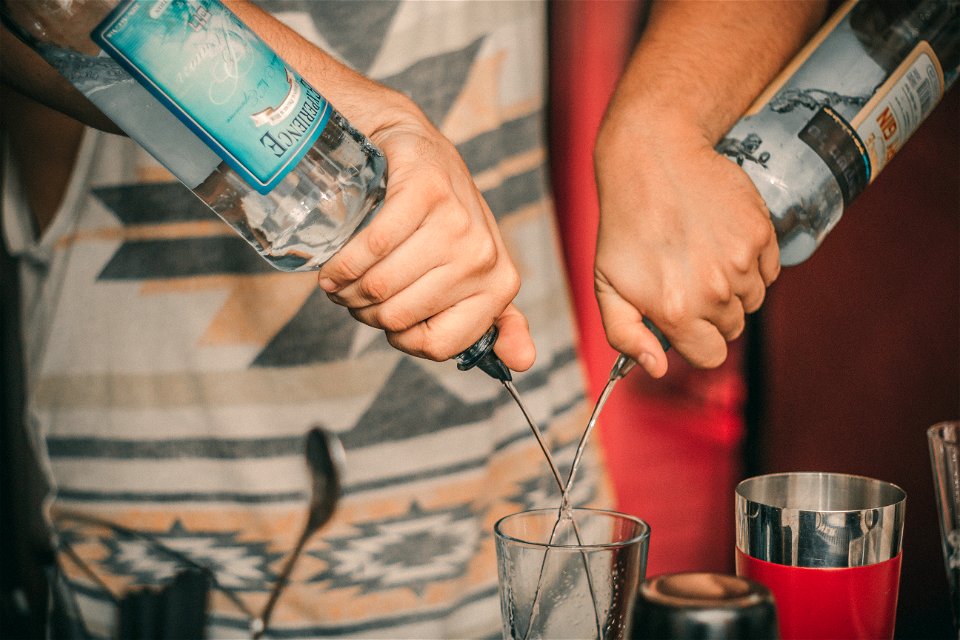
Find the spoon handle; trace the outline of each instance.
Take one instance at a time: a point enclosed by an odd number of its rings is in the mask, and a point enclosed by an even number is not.
[[[267,628],[275,606],[288,581],[293,568],[310,536],[314,531],[304,529],[294,549],[288,558],[280,575],[275,582],[268,601],[260,616],[250,622],[254,640],[260,639]]]
[[[342,444],[336,435],[319,427],[313,427],[307,434],[305,444],[305,457],[311,478],[311,495],[308,516],[295,547],[288,557],[280,574],[274,584],[266,605],[260,615],[252,620],[250,626],[252,637],[256,640],[262,637],[268,627],[273,610],[288,582],[294,566],[309,539],[325,525],[333,514],[340,495],[342,470],[345,456]]]

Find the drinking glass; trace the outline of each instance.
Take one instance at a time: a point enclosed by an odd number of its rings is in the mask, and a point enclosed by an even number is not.
[[[865,477],[833,473],[784,473],[747,478],[736,487],[737,574],[764,584],[774,593],[782,639],[876,639],[893,637],[900,576],[901,550],[906,494],[902,489],[889,483]]]
[[[958,632],[956,637],[960,638],[960,421],[938,423],[930,427],[927,432],[940,525],[941,540],[955,628]]]
[[[637,587],[645,576],[650,529],[648,525],[636,517],[612,511],[585,509],[569,509],[561,518],[559,509],[541,509],[511,514],[494,524],[504,639],[571,638],[617,639],[627,637]]]

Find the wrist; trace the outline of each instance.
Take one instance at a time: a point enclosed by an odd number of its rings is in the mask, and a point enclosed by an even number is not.
[[[634,101],[627,105],[614,104],[602,123],[598,133],[594,154],[598,185],[602,190],[606,182],[610,184],[626,179],[633,181],[659,175],[665,167],[671,166],[674,162],[712,152],[714,144],[709,133],[696,119],[665,106]]]
[[[658,2],[653,4],[649,22],[621,80],[610,106],[607,120],[617,128],[634,128],[632,137],[639,139],[646,137],[665,138],[679,141],[700,137],[711,147],[716,145],[806,39],[822,17],[823,3],[818,0],[809,2]],[[637,129],[641,122],[650,123],[648,133]]]

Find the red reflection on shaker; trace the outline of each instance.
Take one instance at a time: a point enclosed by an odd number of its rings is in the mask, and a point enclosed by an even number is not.
[[[893,638],[902,553],[887,561],[861,567],[820,569],[788,566],[757,560],[737,549],[736,570],[739,576],[752,579],[768,587],[774,595],[776,602],[792,600],[792,604],[780,607],[779,620],[782,638],[836,639],[843,638]]]
[[[828,473],[786,473],[750,478],[739,484],[736,491],[737,531],[736,574],[756,581],[770,588],[776,603],[782,640],[893,639],[901,562],[901,546],[906,494],[897,486],[865,477]]]

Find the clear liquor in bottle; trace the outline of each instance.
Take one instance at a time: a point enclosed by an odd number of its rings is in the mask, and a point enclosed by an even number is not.
[[[278,269],[293,271],[317,269],[333,255],[379,207],[384,197],[386,161],[382,153],[357,131],[218,0],[119,0],[2,0],[4,23],[42,56],[120,128],[158,160]]]
[[[956,79],[960,60],[960,4],[952,0],[852,0],[845,3],[767,89],[717,146],[717,150],[737,162],[751,178],[767,205],[778,236],[782,265],[795,265],[808,258],[840,219],[845,208],[870,184],[931,111]]]

